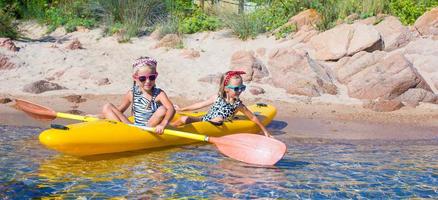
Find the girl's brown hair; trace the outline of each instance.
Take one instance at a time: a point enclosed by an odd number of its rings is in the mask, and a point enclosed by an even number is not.
[[[226,78],[228,78],[227,82],[229,83],[229,80],[234,79],[239,79],[243,81],[243,80],[240,74],[244,74],[244,72],[241,73],[239,70],[239,72],[235,71],[229,71],[221,75],[219,88],[218,95],[219,96],[222,98],[226,98],[225,86],[226,88],[225,82]],[[230,74],[231,74],[230,77],[225,77]],[[236,72],[238,73],[235,73]]]
[[[224,82],[226,73],[222,74],[220,81],[219,89],[218,93],[218,97],[219,96],[222,98],[226,98],[225,87]]]

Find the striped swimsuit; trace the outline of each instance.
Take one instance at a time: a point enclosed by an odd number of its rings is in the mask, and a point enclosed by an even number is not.
[[[155,111],[162,105],[154,101],[156,98],[161,91],[159,88],[154,87],[152,93],[152,99],[150,100],[143,96],[143,94],[139,87],[140,86],[135,85],[131,91],[133,91],[133,109],[134,121],[134,125],[142,126],[146,126],[149,120],[155,112]]]

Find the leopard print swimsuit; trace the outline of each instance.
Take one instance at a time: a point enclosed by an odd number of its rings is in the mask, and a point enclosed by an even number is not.
[[[237,109],[241,104],[242,106],[242,102],[238,99],[233,103],[229,103],[225,101],[225,99],[219,96],[218,96],[216,100],[208,112],[202,119],[202,121],[209,121],[217,117],[222,117],[223,120],[230,120],[234,115]]]

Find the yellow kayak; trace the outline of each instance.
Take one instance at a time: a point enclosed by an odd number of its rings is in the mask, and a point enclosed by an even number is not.
[[[106,120],[100,120],[67,125],[66,128],[53,128],[43,131],[39,137],[40,142],[49,148],[67,154],[77,156],[86,156],[100,154],[112,153],[146,149],[188,144],[198,142],[194,140],[168,135],[158,135],[133,126],[128,125],[123,123]],[[209,122],[198,122],[178,127],[173,129],[174,130],[211,136],[222,136],[230,134],[245,132],[246,133],[256,133],[260,131],[259,127],[254,123],[246,118],[240,111],[236,116],[234,120],[225,122],[223,125],[218,126],[214,125]],[[261,104],[255,104],[248,107],[253,113],[257,115],[264,125],[268,124],[272,121],[276,114],[276,108],[271,105]],[[202,116],[206,112],[193,112],[189,113],[176,114],[174,120],[179,118],[181,115]]]

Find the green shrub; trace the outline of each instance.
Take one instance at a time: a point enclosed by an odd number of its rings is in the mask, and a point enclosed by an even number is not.
[[[171,15],[171,17],[181,18],[182,19],[193,15],[193,13],[197,10],[195,5],[194,5],[193,1],[189,0],[165,0],[166,11]]]
[[[338,20],[343,20],[350,15],[355,13],[359,15],[362,19],[374,16],[380,13],[384,13],[387,9],[386,8],[388,3],[384,0],[365,0],[361,1],[357,0],[341,0],[343,1],[335,0],[329,0],[322,2],[322,1],[312,4],[312,8],[316,9],[320,13],[322,17],[321,22],[316,26],[323,31],[329,29],[335,26]]]
[[[19,37],[18,27],[17,26],[14,22],[14,19],[13,14],[9,13],[6,9],[0,9],[0,37],[5,37],[15,39]]]
[[[354,13],[358,14],[361,19],[384,13],[399,17],[403,24],[413,24],[418,17],[431,8],[438,5],[438,0],[250,0],[258,4],[258,8],[253,13],[237,14],[222,13],[214,14],[202,11],[190,0],[51,0],[0,0],[1,18],[0,34],[17,37],[17,28],[14,24],[15,19],[36,19],[40,22],[48,25],[50,32],[63,25],[68,32],[75,31],[77,26],[93,27],[99,22],[104,25],[107,34],[122,33],[128,42],[130,37],[137,36],[149,31],[154,27],[160,28],[162,34],[175,33],[179,34],[184,33],[190,34],[197,32],[219,29],[223,26],[228,27],[241,39],[252,38],[261,33],[275,30],[287,22],[289,18],[304,10],[311,8],[315,9],[322,15],[322,21],[316,26],[322,31],[332,28],[339,21]],[[291,32],[295,31],[296,27],[283,27],[274,35],[278,38],[284,37]]]
[[[258,18],[254,15],[250,14],[237,14],[223,13],[220,15],[224,25],[232,30],[232,32],[240,38],[240,39],[245,40],[250,38],[254,38],[260,33],[265,32],[264,24],[263,21]]]
[[[198,10],[198,11],[193,14],[193,15],[182,20],[179,24],[179,31],[183,33],[189,34],[198,32],[207,31],[213,31],[217,29],[221,26],[219,19],[213,16],[209,16],[203,12]]]
[[[410,25],[414,23],[418,17],[419,17],[425,12],[429,9],[435,6],[438,6],[438,1],[430,0],[392,0],[389,5],[390,11],[390,13],[396,16],[398,16],[402,23],[406,25]]]
[[[263,29],[261,31],[263,32],[275,30],[277,28],[281,26],[287,22],[289,18],[288,15],[285,14],[286,10],[276,7],[272,7],[267,9],[265,8],[261,8],[257,9],[252,13],[251,14],[254,19],[258,19],[263,25]]]
[[[258,19],[259,23],[263,25],[263,29],[261,29],[262,32],[274,30],[281,26],[287,22],[289,18],[295,15],[299,12],[306,9],[310,4],[308,0],[301,1],[291,0],[285,0],[281,1],[273,1],[269,3],[259,7],[255,12],[251,13],[253,19]]]
[[[69,19],[65,25],[65,28],[67,32],[71,32],[76,31],[76,27],[81,26],[83,26],[87,28],[92,28],[96,23],[95,19],[91,19],[77,18],[71,18],[73,19]]]
[[[50,32],[54,31],[57,27],[61,26],[67,23],[67,16],[65,16],[62,10],[58,8],[54,7],[52,7],[48,9],[45,14],[45,18],[44,20],[48,25],[48,31]]]
[[[106,27],[113,27],[117,24],[123,24],[123,33],[126,34],[126,38],[137,36],[148,28],[153,26],[163,18],[167,15],[165,7],[166,4],[160,0],[98,0],[98,7],[96,10],[100,11],[100,16]],[[106,28],[107,32],[112,28]],[[110,35],[112,33],[106,32]]]
[[[179,29],[179,21],[177,17],[170,17],[158,24],[156,28],[160,30],[160,37],[162,37],[168,34],[180,34]]]
[[[415,2],[407,0],[396,0],[390,3],[390,10],[394,15],[398,16],[401,22],[405,24],[410,24],[414,23],[417,18],[423,13],[423,8],[421,8],[421,4],[417,6]]]
[[[19,9],[18,13],[20,13],[20,17],[24,18],[25,19],[36,19],[41,22],[43,22],[46,15],[46,11],[50,6],[50,1],[48,0],[23,0],[21,4],[19,4]]]

